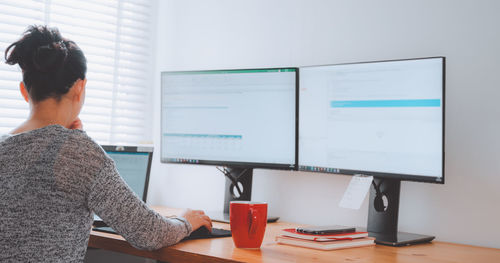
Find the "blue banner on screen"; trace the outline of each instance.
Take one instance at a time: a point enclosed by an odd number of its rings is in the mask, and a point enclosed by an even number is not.
[[[370,107],[439,107],[441,104],[440,99],[419,99],[417,100],[362,100],[354,101],[350,100],[342,101],[331,101],[330,105],[333,108],[339,108]]]

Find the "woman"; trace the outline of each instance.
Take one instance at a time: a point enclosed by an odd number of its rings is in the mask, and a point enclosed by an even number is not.
[[[44,26],[31,26],[19,40],[9,46],[5,52],[6,63],[12,65],[18,64],[22,70],[23,80],[20,84],[21,94],[30,106],[30,117],[10,134],[0,137],[0,261],[41,262],[82,262],[85,255],[94,212],[135,247],[151,250],[175,244],[201,226],[211,229],[210,219],[200,211],[187,210],[178,218],[165,218],[148,208],[131,190],[120,177],[113,162],[98,144],[82,130],[82,124],[78,116],[84,102],[86,78],[86,60],[83,53],[75,43],[62,37],[57,29]]]

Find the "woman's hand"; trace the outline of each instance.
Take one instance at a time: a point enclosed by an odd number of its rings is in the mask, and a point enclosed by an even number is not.
[[[76,129],[83,130],[83,125],[80,119],[81,118],[77,118],[76,120],[72,122],[68,128],[69,129]]]
[[[207,228],[211,233],[212,230],[212,223],[210,219],[207,215],[205,215],[203,211],[199,210],[194,210],[186,209],[181,215],[181,217],[183,217],[191,224],[192,228],[193,231],[203,226]]]

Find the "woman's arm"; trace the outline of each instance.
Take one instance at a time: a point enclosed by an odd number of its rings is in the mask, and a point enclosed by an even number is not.
[[[149,208],[126,184],[118,173],[113,163],[109,160],[95,180],[88,199],[88,206],[92,210],[106,223],[114,229],[136,248],[148,250],[153,250],[172,245],[177,243],[192,232],[192,225],[184,218],[166,218]],[[189,213],[184,216],[191,216]]]

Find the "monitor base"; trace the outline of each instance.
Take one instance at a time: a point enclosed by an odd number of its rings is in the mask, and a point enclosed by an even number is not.
[[[397,247],[429,242],[431,241],[436,237],[432,236],[401,232],[398,232],[394,234],[387,234],[381,233],[369,232],[369,236],[376,238],[375,243],[388,246],[393,246]]]
[[[220,212],[206,212],[206,214],[210,217],[212,221],[225,223],[229,223],[230,222],[230,218],[228,213],[224,213],[219,211]],[[279,217],[273,216],[269,216],[268,214],[267,222],[270,223],[275,222],[279,220]]]
[[[432,240],[436,237],[425,235],[415,234],[402,232],[398,232],[398,220],[400,193],[400,179],[374,178],[372,184],[373,186],[370,191],[370,198],[367,228],[369,236],[377,238],[374,243],[391,246],[403,246],[433,241]]]

